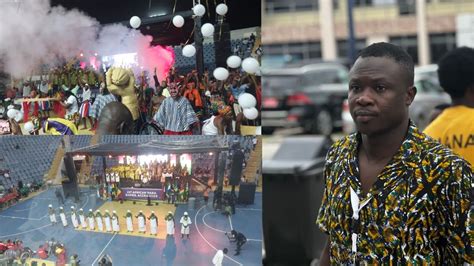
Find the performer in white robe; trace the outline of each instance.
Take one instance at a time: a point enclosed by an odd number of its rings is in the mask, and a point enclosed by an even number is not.
[[[64,212],[63,206],[62,208],[61,206],[59,211],[60,215],[60,218],[64,227],[66,227],[68,225],[65,213]]]
[[[150,229],[151,235],[157,235],[158,224],[158,220],[156,216],[154,211],[152,211],[152,214],[148,218],[150,222]]]
[[[89,228],[90,230],[94,230],[95,229],[95,225],[94,216],[92,209],[90,209],[88,214],[88,218]]]
[[[107,232],[111,232],[112,230],[110,215],[109,211],[107,209],[105,212],[104,218],[106,230]]]
[[[84,213],[82,208],[81,208],[78,213],[80,222],[82,229],[86,229],[87,225],[87,222],[86,224]]]
[[[56,224],[57,222],[54,209],[53,209],[51,204],[47,207],[49,207],[48,211],[50,220],[52,224]]]
[[[166,221],[167,235],[174,235],[175,231],[175,225],[173,213],[170,210],[165,218]]]
[[[117,233],[120,231],[120,228],[118,214],[117,216],[115,209],[113,212],[112,219],[112,223],[113,231]]]
[[[99,210],[97,210],[95,216],[95,217],[99,231],[103,231],[104,228],[103,227],[102,216]]]
[[[145,220],[146,218],[142,211],[143,210],[140,210],[138,215],[136,217],[138,220],[139,232],[144,233],[146,232],[146,220]]]
[[[125,217],[126,219],[127,228],[127,232],[133,232],[133,225],[132,214],[129,209],[128,211],[127,209],[127,213]]]
[[[74,227],[75,228],[77,228],[79,224],[78,225],[77,215],[75,209],[75,207],[73,206],[71,206],[71,220]]]
[[[187,239],[189,239],[190,225],[192,224],[191,219],[188,215],[188,213],[186,212],[184,212],[184,216],[182,216],[180,220],[181,226],[181,230],[182,238],[183,238],[185,234],[187,237]]]

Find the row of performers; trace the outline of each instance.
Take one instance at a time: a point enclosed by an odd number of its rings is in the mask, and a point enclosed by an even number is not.
[[[77,212],[74,206],[71,206],[70,219],[75,229],[79,229],[79,225],[83,229],[97,230],[103,232],[111,232],[118,233],[122,230],[120,228],[119,217],[114,210],[111,215],[107,209],[103,216],[99,210],[94,213],[91,208],[86,215],[81,207]],[[134,223],[133,219],[136,218],[139,232],[145,234],[148,220],[149,231],[151,235],[157,235],[158,231],[158,223],[159,219],[153,210],[148,217],[140,210],[138,214],[134,216],[129,209],[127,212],[125,216],[127,231],[130,233],[134,231]],[[167,235],[174,235],[175,229],[175,221],[173,213],[170,211],[164,218],[166,226]],[[192,222],[186,211],[180,220],[182,234],[189,234],[189,226]],[[59,216],[64,227],[68,227],[68,219],[62,206],[59,209]],[[57,224],[56,213],[52,205],[49,205],[49,217],[52,224]]]
[[[164,168],[158,167],[154,167],[151,165],[146,165],[142,166],[135,164],[129,165],[119,165],[111,167],[106,170],[105,176],[107,182],[120,182],[120,179],[126,178],[145,183],[152,181],[160,182],[163,184],[171,180],[178,179],[181,177],[185,177],[189,176],[187,169],[179,170],[179,168],[169,167]]]
[[[163,191],[162,195],[161,200],[168,201],[168,203],[183,202],[187,202],[189,198],[190,190],[190,184],[188,180],[182,179],[175,179],[166,182],[163,186]],[[117,183],[110,182],[109,185],[105,185],[99,186],[99,189],[97,191],[97,196],[105,200],[109,199],[112,200],[124,200],[124,196],[122,191],[119,187]]]

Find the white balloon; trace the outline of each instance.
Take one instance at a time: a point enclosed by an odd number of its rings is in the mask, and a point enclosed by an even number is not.
[[[179,28],[181,28],[184,24],[185,23],[184,19],[181,15],[177,15],[173,17],[172,21],[173,25]]]
[[[30,121],[26,122],[24,125],[24,129],[28,132],[32,132],[34,130],[34,126],[32,122]]]
[[[226,4],[222,3],[216,6],[216,13],[222,16],[223,16],[228,12],[228,8]]]
[[[14,109],[14,105],[9,105],[7,108],[8,110],[13,109]]]
[[[214,27],[213,25],[209,23],[205,23],[203,26],[202,24],[201,31],[204,37],[211,37],[214,33]]]
[[[205,9],[204,5],[200,4],[198,4],[193,7],[193,11],[196,16],[202,16],[204,15],[206,10]]]
[[[17,112],[14,119],[18,122],[22,121],[23,117],[23,115],[24,115],[22,111],[17,111]]]
[[[227,79],[229,75],[229,74],[228,70],[222,67],[218,67],[220,68],[216,68],[213,72],[214,77],[218,80],[220,80],[222,81]]]
[[[247,57],[249,58],[244,59],[242,63],[242,67],[247,73],[254,74],[259,70],[259,64],[257,60],[251,57]]]
[[[136,28],[140,27],[141,23],[141,19],[137,16],[133,16],[130,20],[130,24],[132,27],[136,29]]]
[[[247,119],[252,120],[256,119],[258,116],[258,110],[254,107],[250,108],[247,108],[243,109],[243,111],[244,115]]]
[[[195,47],[192,45],[187,45],[183,48],[182,52],[183,56],[187,57],[191,57],[195,55],[196,51]]]
[[[232,68],[237,68],[241,65],[242,61],[242,60],[239,56],[233,55],[231,56],[229,56],[226,61],[227,65]]]
[[[242,93],[238,98],[238,102],[241,107],[245,109],[255,107],[257,103],[256,99],[252,94],[248,93]]]
[[[7,112],[7,114],[8,118],[13,119],[15,118],[18,111],[19,110],[13,109],[9,109]]]

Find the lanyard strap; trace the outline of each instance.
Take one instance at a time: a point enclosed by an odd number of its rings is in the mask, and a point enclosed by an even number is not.
[[[371,196],[367,199],[361,203],[359,198],[357,194],[351,186],[350,188],[350,195],[352,211],[353,211],[352,219],[358,221],[359,219],[359,214],[360,210],[368,204],[372,198],[372,196]],[[354,264],[357,250],[357,245],[358,233],[352,232],[352,250],[354,257]]]

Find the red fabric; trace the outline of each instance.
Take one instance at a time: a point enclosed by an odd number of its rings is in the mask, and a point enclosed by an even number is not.
[[[176,132],[168,130],[165,130],[164,133],[164,135],[192,135],[192,131],[191,130],[180,132]]]
[[[257,108],[260,112],[261,106],[262,95],[261,92],[261,86],[257,86],[256,92]]]
[[[63,251],[57,255],[57,259],[56,264],[58,266],[63,266],[65,265],[67,261],[66,260],[66,252],[63,248]]]
[[[38,117],[39,111],[39,106],[38,102],[35,102],[34,105],[33,116]]]
[[[39,258],[42,259],[47,259],[48,257],[48,256],[46,252],[43,248],[39,248],[37,252]]]
[[[23,102],[22,105],[24,114],[23,121],[26,123],[28,120],[30,102]],[[28,97],[24,97],[23,99],[28,99]]]

